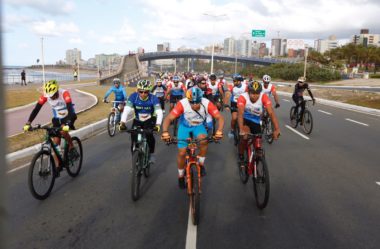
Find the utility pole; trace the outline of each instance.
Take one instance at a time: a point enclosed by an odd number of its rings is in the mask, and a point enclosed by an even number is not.
[[[41,37],[41,47],[42,59],[41,57],[42,66],[43,82],[44,84],[45,82],[45,76],[44,61],[44,55],[43,40],[45,38]]]

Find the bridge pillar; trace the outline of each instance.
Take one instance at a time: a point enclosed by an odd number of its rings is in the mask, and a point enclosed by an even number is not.
[[[192,56],[191,61],[191,70],[194,70],[194,59]]]

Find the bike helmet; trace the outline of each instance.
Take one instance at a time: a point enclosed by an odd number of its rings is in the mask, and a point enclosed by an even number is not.
[[[223,73],[222,75],[221,73],[219,76],[220,79],[223,79],[224,77]]]
[[[179,82],[180,81],[180,77],[176,75],[176,76],[173,77],[173,82]]]
[[[270,83],[271,79],[272,78],[268,75],[264,75],[262,79],[263,81],[263,83],[268,84],[266,83]]]
[[[209,77],[210,80],[216,80],[216,78],[217,78],[215,74],[211,74]]]
[[[304,78],[306,77],[299,77],[298,80],[298,82],[303,83],[304,83],[306,79]]]
[[[261,93],[262,89],[262,85],[258,82],[256,81],[254,81],[248,84],[248,88],[250,93],[255,93],[257,94]]]
[[[233,74],[232,78],[234,82],[235,81],[242,81],[242,76],[239,74]]]
[[[203,91],[199,88],[197,87],[193,87],[186,91],[186,96],[190,103],[200,103],[202,99],[203,95]]]
[[[156,85],[158,83],[162,83],[163,82],[162,79],[158,78],[157,80],[156,78]]]
[[[112,84],[120,84],[121,82],[119,78],[114,78],[112,82],[114,83]]]
[[[151,90],[152,86],[151,82],[148,80],[140,80],[137,84],[137,89],[140,90]]]
[[[52,97],[57,91],[58,93],[59,86],[57,81],[55,80],[51,80],[49,81],[44,83],[43,88],[44,92],[47,97]]]

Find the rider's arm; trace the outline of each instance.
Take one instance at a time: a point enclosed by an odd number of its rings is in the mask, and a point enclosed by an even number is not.
[[[46,104],[47,98],[43,96],[40,96],[40,97],[35,107],[32,111],[27,122],[29,124],[31,124],[39,112],[42,107],[45,102]]]
[[[182,105],[181,101],[179,101],[169,114],[170,115],[167,115],[162,124],[162,132],[168,132],[168,130],[170,123],[181,115],[184,111],[184,109]]]
[[[314,97],[312,93],[310,87],[309,89],[309,85],[308,84],[306,88],[311,98],[314,100]]]
[[[133,110],[134,112],[134,103],[133,99],[136,97],[136,93],[132,93],[134,94],[131,94],[129,98],[121,116],[121,122],[127,123],[127,119],[129,115]]]
[[[224,118],[220,113],[216,106],[210,101],[209,102],[207,110],[210,115],[218,121],[218,126],[217,131],[223,131],[224,123]]]
[[[272,106],[271,102],[269,98],[265,93],[262,97],[262,100],[264,108],[266,108],[267,112],[271,118],[272,122],[273,122],[274,128],[277,132],[278,131],[280,130],[278,120],[276,115],[272,107]]]
[[[167,88],[167,93],[166,91],[164,99],[168,99],[166,98],[170,95],[171,91],[171,86],[170,84]]]
[[[106,93],[104,97],[104,99],[107,99],[109,95],[113,92],[114,88],[115,87],[111,87]]]
[[[156,118],[156,125],[161,125],[163,117],[163,111],[162,111],[160,103],[157,97],[153,95],[152,98],[153,96],[154,111],[157,117]]]
[[[65,91],[63,94],[63,97],[65,101],[67,108],[68,112],[68,116],[67,116],[69,120],[74,120],[76,118],[76,114],[74,110],[71,97],[69,91]]]
[[[127,93],[124,87],[122,87],[122,91],[124,98],[124,100],[127,100],[128,99],[127,94]],[[120,87],[121,87],[121,86],[120,85]]]
[[[243,118],[246,101],[245,99],[242,95],[238,98],[237,102],[238,112],[237,119],[240,131],[243,131],[244,122]]]
[[[271,91],[275,100],[276,104],[279,104],[279,101],[275,86],[273,84],[272,87]]]

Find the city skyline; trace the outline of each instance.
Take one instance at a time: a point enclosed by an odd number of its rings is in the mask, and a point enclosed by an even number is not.
[[[148,51],[155,51],[158,43],[169,42],[174,51],[181,46],[195,49],[204,48],[213,43],[222,43],[225,38],[233,36],[238,39],[242,33],[250,33],[253,28],[266,30],[266,38],[253,39],[268,44],[272,38],[303,39],[312,47],[316,39],[326,39],[331,35],[335,35],[339,41],[348,41],[363,28],[368,28],[371,33],[380,34],[380,20],[376,17],[380,10],[380,2],[373,0],[343,0],[305,2],[300,0],[287,1],[283,0],[273,0],[269,1],[259,0],[252,1],[242,0],[232,2],[224,0],[193,0],[174,0],[168,1],[140,0],[131,2],[98,0],[92,1],[74,1],[4,0],[2,29],[3,45],[3,64],[24,66],[35,64],[37,59],[41,59],[41,37],[44,37],[45,64],[54,64],[65,57],[65,50],[79,48],[85,60],[92,58],[97,54],[126,54],[130,51],[137,51],[138,46]],[[366,13],[360,19],[353,21],[350,20],[359,13]],[[185,16],[184,11],[192,14]]]

